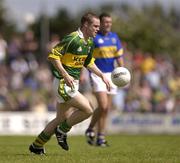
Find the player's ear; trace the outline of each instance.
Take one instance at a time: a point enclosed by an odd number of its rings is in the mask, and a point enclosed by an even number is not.
[[[84,26],[87,28],[89,26],[87,21],[86,23],[85,21]]]

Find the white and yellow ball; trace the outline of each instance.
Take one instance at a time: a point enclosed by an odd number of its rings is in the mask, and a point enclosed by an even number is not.
[[[117,67],[112,71],[111,76],[112,81],[116,86],[120,87],[124,87],[126,86],[130,83],[131,77],[131,75],[128,69],[124,67]]]

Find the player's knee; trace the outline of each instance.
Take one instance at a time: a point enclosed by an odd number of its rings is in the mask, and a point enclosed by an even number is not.
[[[108,112],[108,108],[106,107],[101,107],[100,111],[102,115],[103,114],[107,114]]]
[[[86,110],[86,113],[88,117],[92,115],[93,114],[93,110],[94,109],[90,108]]]

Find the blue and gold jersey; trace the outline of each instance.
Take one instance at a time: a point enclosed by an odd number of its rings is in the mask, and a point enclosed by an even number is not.
[[[116,33],[110,32],[106,35],[103,35],[103,34],[99,32],[94,39],[95,48],[93,52],[93,56],[96,60],[95,59],[95,63],[99,69],[103,72],[112,72],[114,68],[114,62],[117,58],[122,56],[123,54],[123,49],[119,38]]]

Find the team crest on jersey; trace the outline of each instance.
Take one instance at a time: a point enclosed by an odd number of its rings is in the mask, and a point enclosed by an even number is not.
[[[113,38],[111,39],[113,44],[116,44],[116,40],[117,39]]]
[[[98,38],[98,42],[99,44],[103,44],[104,42],[104,40],[100,38],[99,40]]]
[[[78,52],[82,52],[82,47],[80,46],[77,50]]]

